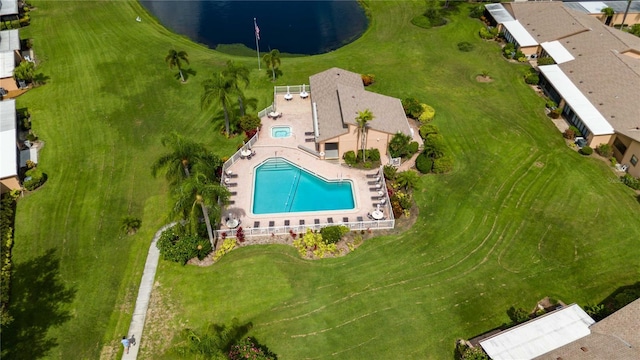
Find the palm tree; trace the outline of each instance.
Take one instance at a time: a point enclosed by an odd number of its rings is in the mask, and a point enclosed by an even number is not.
[[[176,191],[176,201],[171,214],[175,217],[179,216],[188,221],[189,225],[189,230],[192,235],[197,235],[197,226],[201,215],[204,219],[209,239],[213,249],[215,250],[215,242],[211,223],[211,219],[217,219],[220,215],[220,209],[219,202],[226,203],[230,195],[229,191],[224,187],[216,183],[209,181],[205,175],[200,173],[197,173],[183,181]]]
[[[396,181],[399,186],[404,187],[405,190],[410,190],[416,185],[419,180],[420,176],[416,171],[412,170],[409,170],[398,173],[396,176]]]
[[[227,63],[227,67],[221,73],[226,77],[234,84],[232,84],[238,94],[238,100],[240,112],[240,116],[244,116],[244,102],[245,98],[244,94],[240,88],[240,83],[244,83],[245,88],[249,85],[250,81],[249,75],[250,73],[249,69],[244,66],[243,64],[234,62],[230,60]]]
[[[171,49],[168,54],[165,58],[165,62],[168,63],[170,68],[173,69],[174,67],[178,68],[182,83],[185,82],[181,67],[183,60],[187,64],[189,64],[188,55],[185,51],[178,51]]]
[[[358,136],[360,139],[361,143],[362,155],[362,159],[364,163],[365,157],[366,135],[368,122],[374,119],[372,112],[368,108],[363,111],[358,111],[358,115],[355,119],[357,124],[358,130]]]
[[[189,177],[191,166],[199,160],[203,155],[207,153],[206,148],[202,144],[191,141],[183,137],[175,132],[173,132],[161,139],[162,145],[171,149],[170,152],[163,155],[152,165],[152,175],[155,177],[158,171],[164,171],[166,179],[173,185]]]
[[[203,84],[204,86],[204,92],[201,98],[201,104],[202,108],[209,108],[214,103],[218,103],[223,107],[225,120],[225,127],[226,135],[230,136],[230,126],[229,111],[233,100],[233,96],[237,94],[237,87],[235,81],[222,73],[215,73],[212,78],[205,80]]]
[[[604,15],[606,16],[605,19],[605,25],[610,25],[612,17],[614,16],[615,12],[616,11],[612,8],[610,7],[606,7],[601,10]]]
[[[262,58],[263,62],[266,64],[267,68],[271,68],[272,74],[272,81],[275,81],[276,77],[275,69],[281,64],[280,54],[279,50],[275,49],[274,49],[269,52],[264,54]]]

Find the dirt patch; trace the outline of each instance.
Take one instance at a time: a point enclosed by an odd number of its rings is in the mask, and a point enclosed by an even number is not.
[[[537,168],[541,168],[544,167],[544,163],[537,161],[534,164],[534,166],[539,167]]]
[[[489,76],[479,75],[475,77],[477,82],[485,83],[489,83],[494,81],[494,79]]]

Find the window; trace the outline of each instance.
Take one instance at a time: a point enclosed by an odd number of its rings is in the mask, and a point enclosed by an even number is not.
[[[634,155],[633,154],[630,160],[631,164],[635,167],[638,162],[638,158]]]
[[[627,149],[627,146],[622,143],[618,138],[616,138],[613,144],[616,149],[623,155],[624,155]]]

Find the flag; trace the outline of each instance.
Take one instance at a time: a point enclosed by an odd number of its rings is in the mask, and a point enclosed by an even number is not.
[[[260,40],[260,34],[259,36],[260,31],[255,18],[254,18],[255,34],[257,40]]]

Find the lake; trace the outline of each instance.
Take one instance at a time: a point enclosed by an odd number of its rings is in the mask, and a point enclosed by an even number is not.
[[[192,0],[172,1],[156,0],[158,1],[141,1],[142,5],[166,27],[175,32],[186,36],[194,41],[214,48],[221,44],[242,44],[253,50],[256,49],[253,19],[256,18],[260,33],[259,47],[262,54],[270,49],[277,49],[284,53],[312,55],[332,51],[358,38],[367,29],[368,21],[362,7],[354,0],[296,1],[245,1],[241,0],[213,1],[196,1]]]

